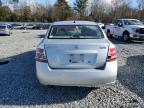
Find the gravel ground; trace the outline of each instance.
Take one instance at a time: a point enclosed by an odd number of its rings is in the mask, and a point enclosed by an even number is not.
[[[33,31],[22,30],[18,31],[15,30],[11,36],[0,36],[0,57],[4,57],[10,61],[9,63],[4,65],[0,65],[0,107],[8,107],[12,108],[20,107],[18,108],[27,107],[54,107],[61,108],[65,107],[70,108],[90,108],[88,107],[95,108],[144,108],[144,43],[134,43],[132,42],[128,44],[121,41],[112,39],[111,41],[116,45],[118,54],[118,62],[119,66],[117,83],[107,87],[95,88],[68,87],[50,86],[44,86],[40,85],[36,77],[35,70],[35,64],[34,60],[35,52],[36,45],[42,40],[43,35],[46,31],[41,30],[41,31]]]

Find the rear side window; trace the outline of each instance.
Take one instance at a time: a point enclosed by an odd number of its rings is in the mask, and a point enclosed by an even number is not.
[[[5,29],[7,27],[5,26],[0,26],[0,29]]]
[[[49,37],[49,38],[54,39],[72,39],[70,38],[75,39],[94,39],[92,38],[96,39],[99,39],[104,37],[102,32],[100,28],[98,27],[100,26],[94,25],[53,25],[50,30]]]

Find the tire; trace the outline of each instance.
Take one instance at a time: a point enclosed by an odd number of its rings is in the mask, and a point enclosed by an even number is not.
[[[112,36],[110,32],[111,31],[107,31],[106,35],[107,35],[108,38],[112,38]]]
[[[130,41],[130,37],[128,32],[124,32],[122,38],[124,42],[129,42]]]

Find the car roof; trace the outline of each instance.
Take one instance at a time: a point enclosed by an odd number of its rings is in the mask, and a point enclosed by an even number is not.
[[[75,20],[77,21],[73,20],[70,20],[72,21],[62,21],[54,22],[53,25],[97,25],[97,23],[90,21],[81,21]]]

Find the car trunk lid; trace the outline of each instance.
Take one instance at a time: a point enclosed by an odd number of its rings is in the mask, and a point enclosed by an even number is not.
[[[100,68],[104,66],[106,62],[108,51],[109,44],[107,40],[105,39],[68,39],[59,39],[61,40],[55,39],[49,39],[45,41],[45,49],[48,61],[50,67],[56,69],[68,69],[93,68]]]

